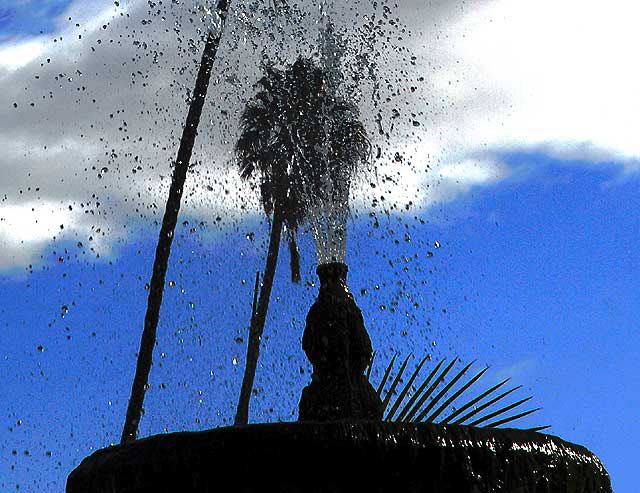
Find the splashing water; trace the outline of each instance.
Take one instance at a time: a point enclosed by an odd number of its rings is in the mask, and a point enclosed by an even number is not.
[[[318,264],[322,264],[332,262],[345,262],[346,258],[346,244],[347,230],[346,225],[348,213],[348,197],[349,193],[348,184],[339,188],[338,193],[324,200],[321,200],[316,210],[311,214],[310,223],[316,249],[316,253]]]
[[[349,192],[350,178],[349,173],[342,173],[337,177],[324,176],[323,193],[310,217],[310,223],[315,245],[318,264],[333,262],[346,262],[347,221],[349,206]],[[320,63],[328,79],[326,83],[334,99],[344,81],[344,76],[341,70],[344,47],[341,40],[334,30],[330,15],[334,14],[333,3],[323,0],[318,6],[320,14],[318,44],[320,55]],[[331,110],[323,103],[323,120],[325,128],[325,135],[329,135],[328,118],[327,112]],[[328,160],[329,142],[325,141],[323,150],[324,159]]]
[[[217,35],[222,28],[222,19],[217,11],[215,2],[211,0],[192,0],[193,10],[200,14],[200,20],[203,26],[204,26],[210,31]]]

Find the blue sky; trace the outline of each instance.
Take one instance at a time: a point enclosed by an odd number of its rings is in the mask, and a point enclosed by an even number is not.
[[[618,491],[631,491],[634,481],[631,460],[639,438],[634,426],[638,406],[636,356],[640,262],[634,250],[640,239],[638,210],[637,178],[608,186],[617,171],[587,171],[580,165],[558,162],[536,154],[525,156],[530,170],[528,178],[474,193],[462,204],[452,203],[439,212],[451,222],[411,226],[412,243],[396,248],[393,221],[369,239],[366,221],[355,225],[349,255],[353,272],[351,284],[361,303],[375,346],[388,357],[393,350],[432,353],[436,358],[457,356],[493,367],[488,380],[510,375],[544,409],[522,425],[552,424],[551,433],[591,448],[603,459]],[[1,369],[10,396],[2,430],[3,488],[45,488],[51,480],[59,491],[67,471],[93,448],[117,441],[128,394],[145,301],[144,281],[148,276],[154,232],[149,230],[146,237],[122,247],[113,261],[87,263],[76,257],[76,245],[52,244],[48,264],[22,280],[2,280],[3,359]],[[233,366],[232,358],[243,359],[244,346],[234,341],[243,331],[249,309],[251,273],[263,264],[242,234],[203,248],[198,235],[178,236],[172,264],[168,277],[177,284],[167,290],[152,381],[141,431],[144,435],[182,429],[202,429],[231,423],[242,365]],[[292,420],[299,393],[309,374],[301,375],[298,368],[310,369],[297,346],[315,289],[289,285],[286,264],[280,268],[267,333],[267,339],[257,385],[263,392],[253,401],[253,421]],[[395,314],[380,311],[396,294],[397,273],[374,250],[393,258],[417,253],[421,259],[405,275],[412,303],[401,303]],[[304,251],[305,280],[312,281],[312,252],[307,241]],[[427,260],[423,250],[436,240],[443,245]],[[72,252],[71,260],[60,263],[56,260],[64,247]],[[301,301],[296,307],[282,301],[294,296]],[[516,167],[524,156],[509,157]],[[265,228],[256,228],[256,236],[266,236]],[[375,284],[389,283],[376,292]]]
[[[55,21],[65,10],[71,2],[70,0],[5,0],[0,8],[0,41],[12,37],[26,37],[40,34],[51,33],[54,29],[55,25]]]
[[[633,492],[636,481],[631,460],[640,442],[636,424],[640,378],[637,371],[640,309],[640,196],[639,153],[624,139],[625,127],[611,134],[584,115],[567,114],[573,105],[560,106],[556,115],[528,108],[529,98],[548,101],[538,94],[494,96],[511,85],[497,86],[490,76],[472,84],[493,90],[470,100],[463,84],[444,94],[457,103],[446,116],[460,118],[460,131],[448,120],[426,115],[433,129],[446,130],[437,140],[426,133],[421,147],[403,137],[387,144],[420,159],[430,151],[431,168],[400,169],[409,183],[388,193],[400,206],[419,189],[417,205],[401,214],[374,209],[380,225],[375,228],[367,210],[349,223],[350,285],[363,311],[374,345],[386,360],[395,351],[477,361],[478,368],[488,364],[487,384],[509,375],[541,410],[520,425],[552,424],[550,433],[588,447],[604,461],[617,492]],[[0,73],[0,82],[19,108],[9,108],[18,128],[4,131],[18,144],[26,135],[34,147],[18,147],[11,160],[0,161],[12,183],[2,190],[0,237],[6,254],[0,264],[0,373],[3,383],[0,437],[0,490],[63,491],[66,475],[87,453],[119,440],[146,303],[145,284],[150,275],[164,182],[139,171],[148,182],[139,188],[129,176],[131,156],[96,177],[90,165],[104,166],[102,144],[120,154],[139,150],[121,137],[117,112],[125,107],[106,99],[99,108],[79,98],[75,83],[88,85],[89,99],[102,97],[104,78],[136,108],[143,93],[130,84],[130,70],[116,71],[128,57],[88,41],[106,66],[94,80],[81,57],[65,66],[58,47],[44,47],[29,61]],[[245,337],[254,271],[262,269],[267,229],[259,212],[240,213],[225,201],[213,168],[188,176],[194,196],[188,197],[174,245],[141,435],[230,425],[242,376]],[[299,393],[309,378],[309,367],[299,346],[307,310],[316,295],[312,241],[302,235],[303,283],[294,287],[288,280],[286,249],[278,271],[251,413],[252,421],[294,420]],[[69,33],[55,17],[82,9],[72,2],[15,2],[0,10],[0,52],[38,38],[39,31]],[[40,86],[35,74],[46,80],[48,55],[56,65],[51,74],[86,74],[65,85]],[[491,44],[481,26],[485,11],[473,11],[453,25],[480,26],[467,34]],[[126,114],[130,134],[158,131],[158,142],[169,139],[153,120],[145,125]],[[57,98],[72,109],[67,122],[49,118]],[[39,105],[29,110],[29,97],[10,88],[27,86]],[[90,2],[108,12],[99,19],[111,18],[112,2]],[[213,199],[199,191],[212,175]],[[511,15],[509,7],[494,1],[489,8]],[[65,145],[65,160],[59,162],[55,144]],[[149,195],[134,203],[143,217],[129,203],[138,192]],[[440,94],[439,73],[428,90]],[[42,102],[50,87],[55,94],[52,103]],[[87,27],[78,43],[93,39]],[[479,65],[501,68],[499,59]],[[154,86],[153,99],[167,95]],[[114,242],[96,229],[113,232]],[[82,136],[82,154],[73,145]],[[206,147],[197,155],[206,161]],[[42,16],[28,15],[36,7]]]

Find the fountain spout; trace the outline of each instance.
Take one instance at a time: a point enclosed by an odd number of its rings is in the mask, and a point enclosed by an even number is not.
[[[365,375],[364,372],[371,359],[372,353],[371,341],[365,327],[362,314],[349,290],[346,279],[348,268],[344,263],[333,262],[319,265],[316,271],[320,281],[320,288],[318,296],[308,313],[302,343],[303,349],[313,366],[312,382],[303,390],[299,405],[299,421],[332,421],[344,419],[359,419],[382,420],[383,411],[382,402]]]

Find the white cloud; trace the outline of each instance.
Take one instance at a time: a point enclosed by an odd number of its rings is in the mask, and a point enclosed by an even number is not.
[[[476,89],[494,95],[474,105],[465,118],[463,135],[471,151],[484,143],[488,149],[538,147],[561,158],[620,161],[630,168],[637,166],[640,155],[640,142],[637,138],[637,116],[640,111],[640,99],[636,96],[640,81],[640,69],[635,62],[636,20],[640,14],[640,4],[632,1],[616,2],[615,6],[593,1],[533,2],[517,2],[502,0],[490,4],[462,18],[450,28],[458,36],[451,53],[467,73],[465,81],[459,85],[458,100],[470,97]],[[450,69],[444,72],[450,77],[455,71]]]
[[[85,242],[85,248],[95,254],[105,255],[110,252],[110,241],[106,241],[106,237],[98,223],[94,218],[90,219],[86,218],[82,210],[74,210],[68,207],[64,209],[59,203],[51,202],[34,201],[17,204],[0,204],[0,244],[3,254],[0,258],[0,271],[6,269],[37,263],[39,255],[53,239],[64,240],[76,240],[81,237]],[[109,227],[103,222],[106,234]]]
[[[487,161],[464,160],[466,161],[445,165],[440,170],[441,177],[452,182],[470,186],[477,185],[483,185],[492,183],[503,177],[505,173],[497,163]]]
[[[0,70],[4,69],[8,71],[14,71],[27,64],[39,56],[46,47],[46,42],[43,40],[30,40],[2,47],[0,47]]]
[[[61,49],[70,52],[83,45],[82,34],[93,33],[117,17],[127,15],[127,4],[124,0],[117,8],[114,4],[98,0],[85,0],[80,2],[71,3],[66,11],[55,22],[56,28],[54,34],[45,34],[32,38],[25,39],[18,37],[11,39],[0,45],[0,76],[4,72],[13,72],[30,63],[38,57],[50,52],[62,45],[61,40],[65,40],[65,46]]]
[[[382,124],[389,137],[379,137],[367,82],[361,112],[381,151],[376,188],[370,186],[369,178],[355,188],[359,209],[382,197],[402,210],[409,202],[419,207],[450,200],[476,186],[487,186],[508,175],[510,169],[500,162],[500,153],[513,149],[541,150],[562,158],[618,161],[629,171],[640,169],[640,142],[634,134],[636,115],[640,114],[640,74],[634,62],[634,24],[639,8],[634,2],[618,2],[615,9],[595,2],[549,2],[477,1],[469,8],[464,2],[408,0],[396,13],[409,27],[404,34],[400,24],[385,24],[386,35],[378,38],[376,73],[380,84]],[[164,204],[171,168],[186,110],[185,97],[193,82],[201,45],[192,41],[199,38],[200,16],[189,12],[190,3],[169,6],[159,13],[142,0],[123,3],[77,1],[58,20],[60,42],[52,43],[52,36],[0,47],[0,89],[5,103],[0,106],[0,207],[6,224],[0,226],[0,240],[8,250],[3,268],[26,263],[37,256],[63,220],[79,235],[91,235],[92,226],[118,230],[130,219],[158,219]],[[308,50],[316,32],[295,33],[296,26],[316,26],[315,10],[310,2],[304,20],[292,20],[277,32],[275,23],[250,0],[237,0],[221,47],[193,159],[195,166],[185,193],[184,213],[207,219],[220,215],[230,221],[259,210],[256,193],[228,167],[240,110],[256,79],[261,49],[275,56]],[[354,25],[353,13],[345,6],[344,26]],[[78,204],[84,204],[83,214],[74,215]],[[49,215],[36,224],[35,215]],[[252,21],[261,29],[250,32]],[[360,14],[370,8],[362,3]]]
[[[45,241],[49,239],[60,231],[60,226],[69,223],[70,214],[60,209],[57,204],[53,204],[48,207],[44,206],[40,203],[26,203],[18,205],[5,205],[0,208],[0,232],[5,240],[10,242],[21,243],[25,241]]]

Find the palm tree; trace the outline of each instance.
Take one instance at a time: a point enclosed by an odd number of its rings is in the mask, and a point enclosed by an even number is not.
[[[241,118],[241,133],[235,149],[241,177],[246,179],[258,173],[260,179],[260,191],[262,206],[272,225],[262,285],[255,314],[251,321],[244,377],[234,424],[247,424],[249,402],[259,355],[260,340],[263,333],[276,267],[283,226],[286,230],[291,252],[297,253],[295,237],[298,228],[322,202],[327,202],[338,190],[341,197],[348,193],[351,174],[359,165],[369,159],[371,147],[356,106],[338,97],[328,83],[328,72],[310,59],[301,58],[283,70],[269,64],[265,66],[265,75],[258,81],[259,91],[247,104]],[[293,272],[299,270],[297,254],[292,259]]]
[[[402,389],[398,391],[398,385],[403,381],[408,362],[412,355],[408,355],[401,365],[392,382],[388,384],[398,354],[396,353],[391,359],[377,388],[377,393],[383,401],[384,421],[405,422],[421,422],[447,424],[460,424],[493,428],[515,421],[536,412],[542,408],[536,408],[521,412],[515,409],[532,399],[527,397],[495,410],[491,407],[499,403],[503,405],[506,397],[522,387],[517,386],[505,391],[503,386],[508,382],[509,378],[503,380],[471,399],[467,397],[468,391],[487,371],[488,367],[481,370],[471,378],[464,380],[463,377],[472,366],[473,361],[460,370],[445,384],[447,376],[458,360],[454,358],[441,370],[446,360],[440,361],[418,385],[416,381],[425,363],[430,359],[429,355],[420,361]],[[456,410],[441,419],[441,414],[454,403],[458,404]],[[550,425],[527,428],[531,431],[540,431],[550,427]],[[369,379],[374,358],[365,372]],[[490,412],[480,417],[476,416],[488,407]],[[459,381],[463,384],[454,392],[455,386]],[[461,397],[468,399],[460,403],[456,400]]]
[[[136,439],[149,374],[152,362],[152,357],[163,294],[167,266],[188,168],[209,83],[212,68],[228,12],[229,0],[218,0],[217,13],[221,21],[220,28],[215,34],[212,30],[208,34],[196,80],[185,125],[182,134],[158,241],[150,284],[147,307],[135,374],[133,382],[121,439],[121,443],[126,443]]]
[[[136,369],[121,438],[121,444],[136,440],[148,378],[152,363],[152,357],[163,294],[166,272],[186,178],[203,107],[209,84],[211,72],[228,13],[230,0],[218,0],[215,11],[220,21],[216,32],[209,31],[203,52],[192,96],[177,155],[155,255],[142,336],[137,361]],[[273,0],[274,8],[287,10],[287,0]]]

